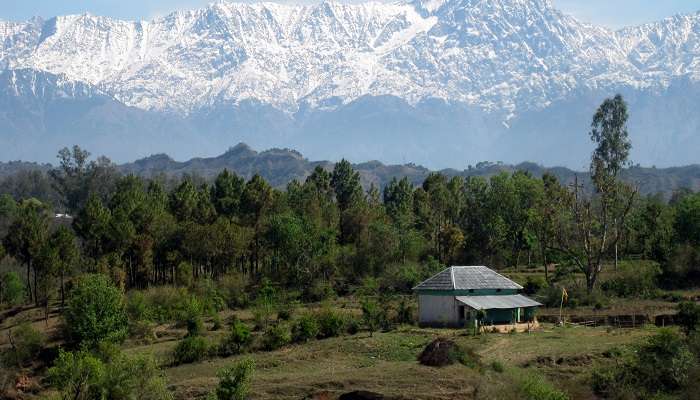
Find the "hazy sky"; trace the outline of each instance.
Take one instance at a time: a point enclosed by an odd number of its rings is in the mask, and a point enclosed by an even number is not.
[[[59,15],[89,12],[96,15],[103,15],[126,19],[149,19],[159,15],[164,15],[176,9],[198,8],[211,2],[211,0],[0,0],[0,19],[24,20],[36,15],[46,17]],[[585,21],[592,22],[614,28],[662,19],[673,14],[700,11],[700,4],[699,0],[552,0],[557,7]],[[313,2],[310,0],[301,0],[305,2]]]

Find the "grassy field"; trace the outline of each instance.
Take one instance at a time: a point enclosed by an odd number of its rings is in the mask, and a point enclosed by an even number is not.
[[[172,351],[186,331],[172,324],[156,326],[157,338],[151,344],[128,340],[123,346],[125,352],[153,354],[163,367],[169,384],[177,399],[203,398],[217,385],[216,371],[245,357],[251,357],[256,363],[251,399],[302,399],[313,393],[326,392],[335,395],[355,390],[370,390],[396,398],[420,400],[475,399],[531,399],[519,391],[524,378],[533,375],[540,376],[557,388],[569,394],[572,399],[595,399],[587,381],[593,366],[613,361],[606,356],[611,349],[634,342],[654,332],[657,328],[649,326],[635,329],[594,328],[571,326],[565,328],[543,323],[541,330],[530,333],[468,335],[464,330],[444,329],[425,329],[406,325],[389,332],[377,332],[371,337],[367,332],[287,346],[273,352],[258,352],[227,358],[214,357],[198,363],[172,366]],[[471,367],[458,364],[442,368],[424,367],[415,360],[425,345],[437,337],[448,337],[476,354]],[[46,331],[49,337],[58,338],[60,325],[57,315],[53,314],[46,323],[41,310],[30,308],[3,319],[0,325],[0,347],[6,346],[7,329],[28,319],[35,328]],[[226,326],[214,332],[209,321],[204,336],[214,345],[226,334]],[[236,316],[252,325],[250,310],[235,311]],[[221,320],[227,321],[234,312],[228,311],[220,314]],[[495,362],[504,366],[504,372],[498,372],[491,367]],[[348,305],[347,298],[338,302]],[[48,342],[53,345],[58,344],[55,339]],[[345,307],[343,312],[353,312]],[[45,391],[41,397],[51,394]]]
[[[148,345],[127,345],[127,351],[153,354],[165,365],[168,379],[177,397],[183,399],[204,396],[216,385],[216,371],[244,357],[250,357],[255,360],[257,366],[252,393],[252,399],[301,399],[310,394],[322,391],[339,394],[354,390],[369,390],[400,398],[413,399],[518,399],[518,382],[522,376],[533,373],[545,376],[556,387],[570,394],[572,398],[581,399],[594,398],[586,381],[592,365],[609,361],[605,356],[607,351],[651,334],[656,328],[618,330],[602,328],[568,327],[563,328],[546,325],[540,331],[520,334],[484,334],[473,338],[461,330],[437,329],[426,329],[404,326],[390,332],[376,333],[371,337],[366,333],[292,345],[274,352],[261,352],[228,358],[215,358],[199,363],[176,366],[170,366],[170,355],[176,343],[173,337]],[[480,367],[472,368],[461,365],[438,368],[421,366],[415,359],[428,342],[439,336],[446,336],[475,351],[478,356]],[[498,361],[507,368],[504,373],[496,372],[489,366]],[[215,342],[222,333],[210,331],[206,337]]]

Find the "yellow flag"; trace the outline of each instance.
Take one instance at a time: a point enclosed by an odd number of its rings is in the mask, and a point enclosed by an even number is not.
[[[562,288],[562,297],[563,301],[567,302],[568,300],[568,293],[565,288]]]

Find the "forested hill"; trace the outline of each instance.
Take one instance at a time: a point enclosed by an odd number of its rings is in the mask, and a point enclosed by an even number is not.
[[[246,178],[259,174],[276,187],[282,188],[293,179],[304,180],[318,164],[330,170],[334,164],[329,161],[310,161],[297,151],[286,149],[274,149],[258,152],[244,144],[238,144],[219,156],[208,158],[196,158],[183,162],[178,162],[163,154],[152,156],[119,166],[120,172],[150,177],[162,174],[173,176],[185,174],[197,175],[207,178],[212,178],[225,168],[229,169]],[[654,168],[632,167],[623,174],[626,179],[638,183],[643,194],[662,193],[668,197],[678,188],[688,188],[695,191],[700,190],[700,164],[661,169]],[[366,188],[373,184],[378,187],[383,187],[394,177],[408,177],[414,185],[420,185],[427,176],[433,171],[416,164],[386,165],[378,161],[370,161],[353,165],[355,169],[360,172],[363,184]],[[502,171],[526,170],[539,177],[546,171],[554,173],[563,182],[571,183],[577,174],[582,183],[587,184],[588,174],[561,167],[547,168],[534,163],[526,162],[515,165],[483,162],[463,170],[447,169],[438,171],[449,176],[491,176]]]
[[[155,155],[116,167],[123,174],[132,174],[144,177],[155,177],[161,175],[175,178],[185,174],[199,176],[210,179],[226,168],[248,179],[257,173],[277,188],[283,188],[293,179],[304,180],[316,166],[320,165],[329,170],[333,168],[334,163],[329,161],[310,161],[297,151],[286,149],[272,149],[258,152],[245,144],[240,143],[219,156],[206,158],[194,158],[183,162],[179,162],[164,154]],[[700,164],[681,167],[665,168],[654,168],[632,167],[624,172],[623,177],[640,185],[640,191],[644,194],[663,193],[667,198],[679,188],[688,188],[695,191],[700,190]],[[526,170],[539,177],[546,171],[554,173],[562,182],[571,183],[577,174],[581,183],[586,184],[588,179],[588,172],[578,172],[562,167],[547,168],[534,163],[526,162],[515,165],[483,162],[463,170],[449,169],[438,171],[449,176],[491,176],[502,171]],[[433,171],[416,164],[386,165],[378,161],[370,161],[353,165],[355,169],[360,172],[364,188],[373,184],[378,187],[383,187],[394,177],[408,177],[414,185],[420,185],[427,176]],[[52,167],[47,164],[40,164],[25,162],[0,163],[0,180],[5,180],[21,172],[34,171],[44,172]]]

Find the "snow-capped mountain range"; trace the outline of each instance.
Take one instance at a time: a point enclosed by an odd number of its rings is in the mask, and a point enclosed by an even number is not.
[[[170,149],[175,156],[191,156],[193,149],[215,154],[224,146],[244,140],[255,146],[292,146],[314,157],[380,158],[388,162],[417,161],[433,166],[461,166],[481,160],[535,161],[579,166],[588,157],[587,125],[596,105],[605,97],[621,91],[630,100],[636,161],[663,165],[698,162],[700,115],[696,115],[700,74],[700,13],[672,17],[659,22],[614,31],[581,22],[555,9],[549,0],[416,0],[411,2],[346,4],[330,1],[309,5],[217,2],[199,10],[177,12],[149,21],[124,21],[85,14],[0,24],[0,139],[9,141],[11,151],[0,150],[0,159],[14,158],[12,153],[29,154],[23,146],[68,145],[83,139],[98,152],[126,159]],[[42,149],[35,154],[53,154],[57,148]],[[560,147],[577,146],[572,152]]]

